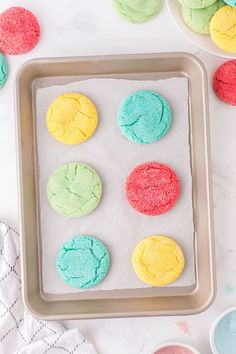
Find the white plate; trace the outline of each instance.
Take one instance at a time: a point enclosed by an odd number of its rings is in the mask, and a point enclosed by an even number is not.
[[[167,6],[172,17],[179,28],[190,41],[197,46],[205,51],[215,55],[227,58],[235,59],[236,58],[236,54],[226,52],[217,47],[211,39],[212,38],[208,35],[202,35],[197,33],[193,31],[187,26],[182,18],[181,11],[181,6],[178,2],[177,0],[166,0],[167,4]]]

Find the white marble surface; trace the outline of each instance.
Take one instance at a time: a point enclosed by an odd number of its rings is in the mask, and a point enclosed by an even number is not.
[[[140,25],[132,25],[125,22],[116,15],[113,10],[111,0],[23,0],[19,1],[7,0],[0,0],[0,11],[15,5],[25,6],[33,11],[37,15],[42,27],[42,36],[39,44],[33,51],[25,55],[14,57],[8,57],[10,72],[8,83],[0,92],[0,163],[1,167],[0,180],[0,218],[18,229],[17,214],[16,175],[14,129],[13,84],[15,73],[20,64],[32,58],[39,57],[134,53],[145,53],[171,51],[185,51],[195,54],[205,63],[210,79],[216,67],[225,60],[203,52],[190,43],[178,30],[170,17],[165,6],[157,17],[148,23]],[[210,326],[216,315],[225,307],[236,304],[236,269],[235,265],[236,245],[236,219],[235,215],[236,201],[236,108],[228,106],[217,99],[210,88],[210,113],[213,168],[214,202],[217,257],[218,292],[216,300],[212,307],[202,314],[189,317],[175,317],[98,320],[83,321],[74,323],[70,322],[70,326],[78,326],[94,343],[100,354],[145,354],[157,343],[167,340],[182,340],[194,344],[204,354],[211,353],[209,345],[208,335]]]

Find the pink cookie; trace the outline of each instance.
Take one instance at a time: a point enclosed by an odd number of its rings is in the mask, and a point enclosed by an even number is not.
[[[231,60],[233,61],[228,61],[221,65],[217,70],[214,75],[213,80],[213,88],[217,96],[222,100],[231,105],[236,105],[236,60]]]
[[[11,7],[0,15],[0,50],[5,53],[14,55],[26,53],[27,52],[34,48],[38,41],[40,36],[40,26],[38,22],[36,17],[28,10],[21,7]]]
[[[131,172],[126,181],[126,194],[128,201],[133,208],[142,213],[149,215],[158,215],[164,213],[173,207],[177,201],[180,193],[180,187],[178,179],[175,173],[168,167],[162,164],[154,162],[148,162],[138,166]]]

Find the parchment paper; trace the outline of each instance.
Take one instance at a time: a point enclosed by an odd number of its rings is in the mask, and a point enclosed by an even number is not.
[[[109,249],[111,257],[111,268],[105,280],[91,291],[101,289],[105,290],[148,287],[136,275],[132,269],[131,259],[133,250],[137,243],[145,237],[152,234],[165,234],[174,238],[181,245],[186,257],[186,266],[182,276],[170,286],[187,286],[195,283],[193,235],[192,186],[190,163],[188,107],[188,83],[186,78],[175,78],[153,81],[137,81],[118,79],[105,79],[90,79],[65,85],[37,89],[36,100],[36,122],[39,168],[39,183],[42,243],[43,255],[42,263],[43,271],[43,287],[45,292],[53,294],[83,291],[71,288],[62,281],[56,270],[55,261],[56,255],[61,245],[73,236],[85,233],[96,237],[103,241]],[[46,187],[49,178],[56,168],[65,163],[74,162],[86,162],[99,173],[103,183],[103,196],[100,204],[94,212],[82,218],[66,218],[56,213],[51,207],[47,199]],[[148,161],[155,161],[167,164],[177,173],[181,183],[181,197],[173,209],[165,214],[154,217],[144,215],[133,210],[127,202],[124,193],[124,185],[127,176],[136,165]],[[173,111],[173,122],[170,130],[166,136],[158,142],[147,145],[138,145],[127,140],[122,136],[117,123],[117,111],[122,100],[129,94],[140,89],[148,89],[158,92],[167,98]],[[99,115],[99,124],[94,136],[81,145],[69,146],[59,143],[48,133],[46,125],[46,113],[51,101],[60,94],[73,91],[82,93],[90,97],[97,107]]]

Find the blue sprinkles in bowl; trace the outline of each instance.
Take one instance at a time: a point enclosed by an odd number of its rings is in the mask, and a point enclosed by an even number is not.
[[[212,335],[216,353],[221,354],[235,354],[236,352],[236,308],[235,308],[225,312],[219,319],[214,328]],[[215,353],[214,349],[213,352]]]

